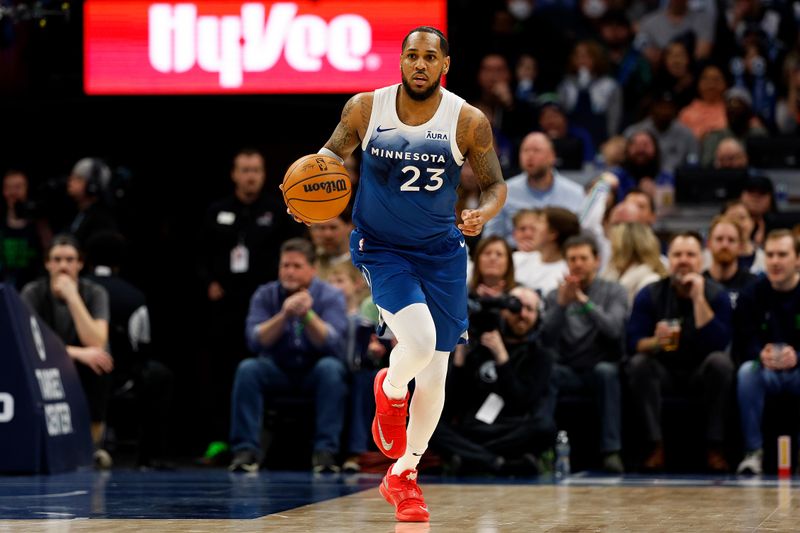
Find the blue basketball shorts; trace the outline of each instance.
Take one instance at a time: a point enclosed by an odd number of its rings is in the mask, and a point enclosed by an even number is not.
[[[467,253],[462,234],[454,227],[452,233],[432,250],[404,249],[371,240],[356,229],[350,235],[350,250],[353,263],[362,273],[370,286],[374,303],[379,307],[394,314],[413,303],[422,303],[427,305],[434,321],[436,330],[436,351],[451,352],[457,344],[466,342],[466,331],[468,326],[466,273]]]

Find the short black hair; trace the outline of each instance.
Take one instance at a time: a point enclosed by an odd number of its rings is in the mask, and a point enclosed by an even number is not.
[[[623,200],[629,196],[633,194],[643,195],[647,199],[650,209],[652,213],[656,213],[656,207],[654,198],[649,194],[639,187],[634,187],[627,191],[624,196]]]
[[[304,238],[298,237],[296,238],[292,238],[284,242],[281,246],[280,251],[281,255],[287,252],[298,252],[305,256],[310,265],[314,265],[316,258],[316,253],[314,247],[311,242]]]
[[[429,26],[418,26],[407,33],[402,42],[401,51],[405,50],[410,35],[416,32],[430,33],[439,37],[439,42],[440,48],[444,56],[449,56],[449,44],[446,38],[442,32],[436,28]]]
[[[572,248],[582,246],[588,246],[594,257],[599,257],[599,252],[598,245],[595,239],[590,234],[581,232],[580,234],[571,236],[564,242],[563,247],[564,252]]]

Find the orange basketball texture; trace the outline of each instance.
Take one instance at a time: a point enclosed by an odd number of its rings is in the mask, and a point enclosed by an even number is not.
[[[342,163],[331,157],[318,154],[311,154],[302,157],[295,161],[288,169],[283,180],[283,196],[286,204],[298,218],[310,223],[323,222],[337,217],[346,207],[350,199],[352,188],[349,175]]]

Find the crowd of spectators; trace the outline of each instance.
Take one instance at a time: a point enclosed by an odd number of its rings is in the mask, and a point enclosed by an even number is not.
[[[760,425],[766,394],[798,393],[800,253],[797,227],[792,234],[786,193],[800,177],[775,178],[752,162],[764,160],[762,139],[781,139],[800,149],[800,2],[785,0],[578,0],[571,2],[512,0],[495,4],[472,87],[452,88],[489,116],[510,194],[503,211],[487,225],[481,239],[468,239],[471,340],[452,355],[445,412],[431,444],[454,470],[516,473],[542,471],[560,425],[558,405],[564,396],[579,395],[593,405],[584,415],[596,420],[595,466],[610,472],[665,468],[669,451],[661,421],[665,395],[685,396],[703,407],[705,465],[713,471],[763,472]],[[349,264],[350,212],[307,229],[290,221],[280,200],[265,191],[265,158],[257,149],[245,148],[233,155],[230,173],[234,191],[209,205],[199,227],[193,280],[202,296],[206,328],[193,333],[202,339],[207,381],[198,384],[204,391],[206,460],[220,454],[233,470],[255,471],[263,459],[260,437],[266,405],[287,395],[307,396],[316,414],[309,463],[316,472],[357,471],[371,448],[372,379],[392,351],[391,331],[383,332],[363,278]],[[118,275],[125,241],[115,216],[111,169],[98,159],[78,160],[65,182],[59,207],[47,214],[31,195],[26,174],[14,168],[4,173],[0,211],[0,280],[13,285],[61,337],[79,368],[90,401],[97,465],[108,468],[106,414],[114,399],[136,390],[142,467],[163,464],[174,376],[151,342],[145,295]],[[688,167],[738,178],[695,232],[668,232],[671,213],[681,207],[678,175]],[[467,164],[462,174],[464,193],[474,205],[478,190]],[[726,425],[733,412],[741,415],[742,436]],[[624,449],[629,440],[642,450],[641,458]],[[632,439],[623,439],[623,421],[632,423]],[[348,161],[356,185],[358,161]]]

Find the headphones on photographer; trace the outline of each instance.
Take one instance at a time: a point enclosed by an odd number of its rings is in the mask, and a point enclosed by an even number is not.
[[[89,164],[90,164],[88,176],[86,180],[86,194],[95,197],[102,195],[109,185],[111,180],[111,170],[102,160],[95,158],[89,158]]]

